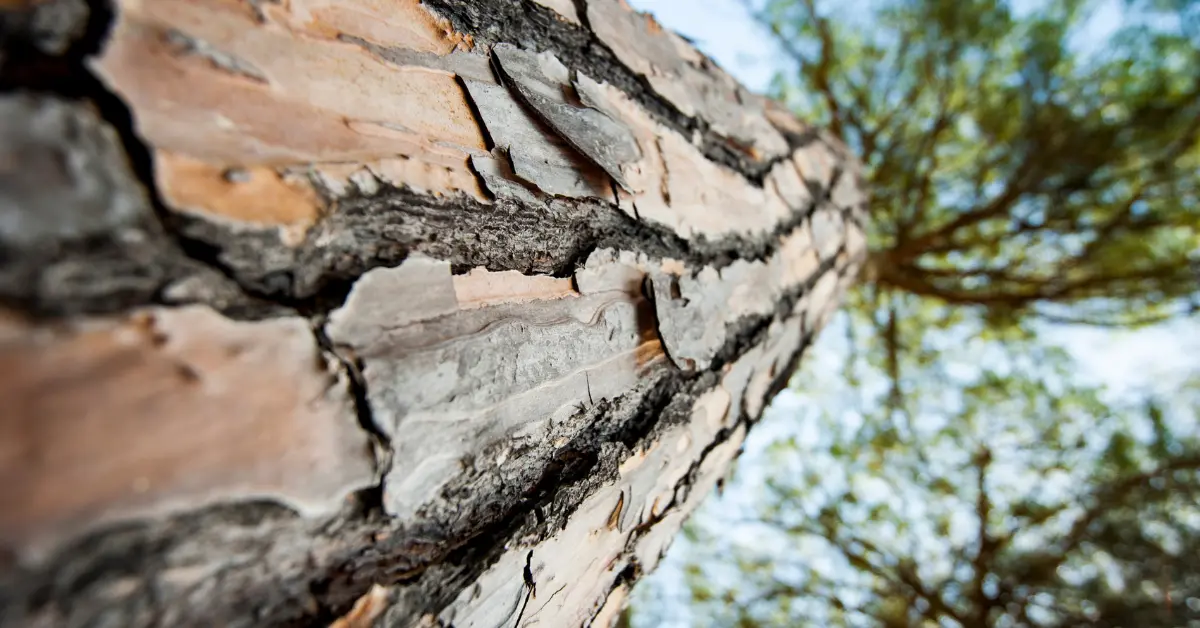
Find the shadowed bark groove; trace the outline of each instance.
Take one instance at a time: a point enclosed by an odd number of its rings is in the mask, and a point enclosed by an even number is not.
[[[730,465],[766,402],[783,386],[863,261],[865,202],[855,163],[842,146],[745,91],[690,45],[612,0],[294,1],[288,2],[20,0],[0,7],[0,393],[7,407],[0,423],[0,620],[2,625],[457,626],[609,624],[631,585],[654,566],[683,521]]]

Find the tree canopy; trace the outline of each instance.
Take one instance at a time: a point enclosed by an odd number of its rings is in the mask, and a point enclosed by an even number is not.
[[[716,507],[705,509],[689,527],[682,544],[694,626],[1086,626],[1169,627],[1200,619],[1200,571],[1193,562],[1200,549],[1200,405],[1200,381],[1166,398],[1115,401],[1098,387],[1077,380],[1075,365],[1063,351],[1034,339],[984,340],[971,325],[932,334],[940,357],[923,365],[904,364],[905,382],[915,393],[904,397],[904,414],[913,420],[888,421],[879,410],[885,377],[861,356],[810,364],[799,375],[811,400],[760,458],[758,474],[738,474]]]
[[[871,192],[872,256],[865,278],[885,291],[897,291],[959,305],[984,307],[1000,321],[1025,312],[1108,324],[1150,321],[1190,309],[1200,267],[1196,238],[1200,209],[1200,5],[1182,0],[1128,2],[1119,18],[1124,26],[1099,41],[1096,14],[1114,1],[1052,0],[1021,10],[1002,0],[892,0],[820,3],[816,0],[772,0],[755,13],[795,64],[796,72],[779,74],[775,90],[805,118],[827,126],[861,156]]]
[[[1200,301],[1200,3],[1183,0],[1061,0],[1005,2],[1001,0],[771,0],[747,5],[784,51],[791,66],[776,77],[774,93],[806,119],[824,125],[861,156],[870,204],[870,260],[828,339],[825,362],[809,363],[793,382],[811,402],[792,416],[754,475],[738,474],[719,503],[697,517],[684,541],[686,583],[698,625],[999,626],[1178,626],[1200,621],[1200,501],[1200,444],[1196,412],[1200,379],[1166,396],[1119,397],[1077,376],[1078,365],[1052,341],[1056,323],[1135,327],[1195,313]]]

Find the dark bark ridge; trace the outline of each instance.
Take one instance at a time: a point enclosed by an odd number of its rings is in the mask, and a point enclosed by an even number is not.
[[[613,247],[720,268],[735,260],[760,260],[772,255],[780,236],[792,231],[808,217],[809,212],[798,212],[761,240],[734,236],[710,242],[703,238],[688,242],[662,226],[636,221],[607,201],[547,198],[540,206],[509,196],[488,205],[465,197],[431,197],[393,186],[371,196],[360,195],[339,199],[337,209],[313,228],[300,247],[286,245],[275,230],[233,229],[205,219],[167,211],[157,202],[120,227],[142,231],[133,243],[106,232],[84,237],[63,236],[22,246],[10,243],[13,255],[0,271],[1,298],[12,307],[47,316],[117,312],[143,304],[203,302],[232,317],[254,319],[297,312],[308,315],[326,312],[340,304],[352,282],[371,268],[397,265],[414,251],[453,261],[456,274],[480,266],[493,270],[516,270],[523,273],[568,276],[596,249]],[[815,181],[809,183],[815,198],[827,199],[834,185],[823,188]],[[69,286],[65,294],[56,287]]]

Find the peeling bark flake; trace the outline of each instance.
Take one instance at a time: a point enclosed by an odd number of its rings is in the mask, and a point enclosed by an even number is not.
[[[484,124],[496,145],[506,151],[512,162],[512,169],[516,176],[531,183],[547,194],[579,198],[588,197],[605,198],[610,192],[604,173],[563,141],[517,102],[506,88],[493,84],[463,79],[463,83],[483,119]],[[507,192],[502,184],[488,183],[493,194],[502,195]]]
[[[333,342],[349,347],[362,361],[372,413],[384,433],[393,435],[393,466],[384,483],[385,508],[396,517],[411,518],[458,474],[463,459],[487,448],[538,437],[549,425],[561,425],[577,414],[579,404],[618,397],[638,384],[649,370],[662,365],[656,332],[647,325],[650,307],[639,292],[606,291],[563,299],[565,285],[555,285],[548,298],[529,299],[529,288],[543,283],[540,279],[508,276],[490,288],[484,303],[472,303],[483,275],[452,280],[447,263],[417,257],[408,259],[399,268],[374,270],[357,283],[345,306],[333,313],[326,331]],[[517,461],[497,452],[495,465],[512,465]]]
[[[619,206],[638,220],[664,225],[685,239],[716,238],[737,234],[753,237],[762,237],[806,207],[799,198],[795,208],[789,206],[775,186],[757,187],[749,183],[741,174],[711,161],[688,139],[654,121],[648,113],[613,86],[596,82],[578,73],[574,82],[583,100],[618,117],[619,121],[631,130],[641,150],[641,159],[621,166],[631,192],[617,191],[628,196],[619,200]]]
[[[802,225],[783,238],[775,254],[763,263],[738,260],[718,271],[709,265],[693,275],[674,276],[653,272],[649,274],[654,296],[658,328],[669,356],[680,368],[705,370],[719,349],[725,344],[727,326],[743,316],[768,314],[782,295],[806,282],[819,267],[812,246],[813,240],[806,225]],[[840,246],[839,240],[832,240],[834,247]]]
[[[536,56],[508,44],[498,44],[492,50],[501,72],[521,99],[572,146],[604,170],[624,189],[631,191],[622,174],[621,167],[640,159],[640,150],[629,129],[598,110],[577,107],[567,103],[561,92],[569,85],[565,82],[550,82]]]
[[[613,510],[608,519],[607,526],[609,530],[617,529],[620,522],[624,504],[624,492],[622,491]]]
[[[543,276],[528,276],[515,271],[492,272],[482,268],[475,268],[465,275],[458,275],[453,278],[454,290],[459,309],[468,309],[507,303],[523,303],[545,299],[553,299],[580,296],[573,287],[572,279]]]
[[[103,81],[129,105],[136,129],[161,162],[167,154],[220,167],[272,168],[348,162],[394,164],[400,159],[423,166],[402,165],[393,183],[435,193],[480,193],[466,162],[470,151],[484,149],[483,137],[464,92],[452,74],[414,66],[396,66],[360,46],[337,40],[339,27],[363,39],[442,54],[461,48],[462,39],[453,37],[416,1],[394,0],[388,10],[367,2],[327,3],[317,1],[262,4],[263,15],[256,15],[249,5],[215,1],[156,0],[152,2],[120,1],[116,22],[102,55],[88,61]],[[217,218],[246,217],[256,224],[272,214],[254,194],[225,194],[217,209],[186,197],[187,207],[176,207],[166,199],[173,210],[214,211]],[[410,20],[379,17],[396,11]]]

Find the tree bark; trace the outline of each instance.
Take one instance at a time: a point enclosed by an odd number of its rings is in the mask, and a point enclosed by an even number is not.
[[[764,405],[784,384],[862,262],[865,202],[853,160],[839,143],[744,89],[684,41],[616,0],[118,0],[9,0],[0,4],[0,391],[0,624],[41,626],[250,625],[421,626],[612,625],[632,584],[655,565],[684,520],[730,465]]]

